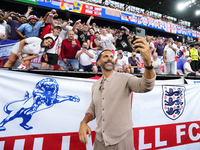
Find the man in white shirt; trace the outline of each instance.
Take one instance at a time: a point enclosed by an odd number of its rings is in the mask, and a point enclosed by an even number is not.
[[[169,42],[165,47],[163,55],[163,60],[165,64],[166,62],[166,66],[168,74],[176,74],[175,69],[175,60],[176,52],[178,49],[176,44],[174,42],[173,44],[173,39],[171,38],[169,38]]]
[[[52,37],[54,41],[50,47],[49,48],[46,54],[42,56],[41,61],[41,68],[39,68],[43,70],[46,69],[47,64],[49,64],[49,68],[50,70],[54,70],[55,65],[57,64],[58,58],[60,54],[62,41],[61,37],[59,35],[62,29],[60,26],[56,26],[55,28],[54,26],[54,32],[52,33],[47,34],[43,37],[45,38],[46,37]]]
[[[95,32],[95,37],[94,42],[96,46],[97,47],[92,49],[94,50],[101,49],[103,50],[106,49],[105,42],[105,41],[101,39],[99,32]]]
[[[153,37],[149,36],[146,36],[146,39],[149,44],[150,48],[151,55],[152,54],[156,51],[156,49],[152,41],[151,41]]]
[[[129,65],[128,61],[128,57],[127,57],[123,55],[123,51],[122,48],[119,47],[117,51],[117,57],[115,59],[115,66],[114,71],[118,72],[122,72],[123,71],[129,73],[130,73]]]
[[[102,29],[101,32],[101,36],[100,34],[101,40],[104,40],[105,41],[105,45],[107,49],[111,50],[115,50],[116,49],[113,43],[115,43],[115,41],[112,35],[113,34],[107,34],[107,33],[106,29]]]
[[[5,33],[5,27],[1,25],[0,26],[0,39],[2,39],[4,37]]]
[[[87,46],[88,46],[87,42],[83,42],[83,44],[81,50],[77,51],[76,55],[75,56],[76,59],[79,58],[79,71],[85,71],[92,72],[90,71],[97,72],[97,67],[93,65],[92,64],[92,60],[94,57],[93,50],[87,50]]]
[[[193,60],[189,57],[188,57],[186,62],[185,63],[183,67],[184,67],[184,71],[185,75],[186,75],[189,76],[187,75],[192,76],[200,76],[200,73],[197,73],[193,71],[190,64],[192,61]]]
[[[156,53],[154,53],[152,58],[152,62],[154,67],[154,69],[157,75],[158,74],[163,74],[163,73],[160,67],[161,67],[161,61],[158,57],[158,54]]]

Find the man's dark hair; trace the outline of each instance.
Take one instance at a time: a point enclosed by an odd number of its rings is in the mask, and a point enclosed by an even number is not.
[[[110,51],[112,54],[112,51],[108,49],[103,50],[100,54],[99,54],[97,59],[96,62],[101,59],[102,54],[106,51]]]
[[[123,52],[123,48],[122,47],[118,47],[117,50],[118,52],[118,50],[122,50]]]
[[[21,18],[23,17],[27,19],[27,17],[23,15],[20,16],[19,14],[20,19]]]
[[[45,40],[52,39],[53,42],[54,40],[52,37],[48,36],[44,38],[42,38],[43,42]]]
[[[54,29],[59,29],[61,32],[62,28],[59,26],[55,26]]]
[[[96,35],[97,33],[100,34],[97,30],[95,33]]]
[[[190,44],[190,47],[194,47],[194,44]]]
[[[12,20],[14,20],[19,21],[17,17],[16,16],[12,16]]]

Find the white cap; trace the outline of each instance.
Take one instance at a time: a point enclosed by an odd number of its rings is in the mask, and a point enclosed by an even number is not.
[[[192,60],[189,56],[187,59],[188,62],[188,60]]]

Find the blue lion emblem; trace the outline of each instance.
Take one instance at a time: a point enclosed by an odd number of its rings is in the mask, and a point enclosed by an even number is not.
[[[68,96],[70,95],[62,96],[58,95],[59,85],[55,79],[49,78],[45,78],[47,79],[43,79],[36,84],[35,88],[34,88],[31,97],[28,91],[26,91],[24,98],[21,100],[12,101],[4,106],[4,112],[8,114],[8,115],[0,124],[0,131],[4,131],[7,129],[3,126],[7,123],[17,118],[22,118],[23,120],[21,124],[20,122],[20,126],[24,128],[25,130],[29,130],[33,128],[32,126],[27,125],[27,124],[31,119],[34,113],[47,109],[51,108],[55,104],[61,103],[67,101],[76,102],[80,102],[80,98],[77,96]],[[13,104],[16,103],[20,104],[20,108],[12,110],[8,107]]]
[[[181,88],[178,88],[177,91],[175,91],[171,88],[169,88],[169,92],[166,90],[165,92],[167,93],[164,95],[169,96],[174,96],[172,95],[178,96],[182,96],[182,92]]]
[[[162,103],[162,107],[164,112],[167,117],[173,120],[175,120],[180,117],[183,112],[183,111],[185,107],[186,102],[185,97],[185,87],[183,86],[173,86],[167,85],[169,86],[164,85],[162,86],[163,90]]]

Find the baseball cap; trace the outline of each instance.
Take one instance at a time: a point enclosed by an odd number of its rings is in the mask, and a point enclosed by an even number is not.
[[[117,33],[121,33],[120,29],[119,31],[118,29],[116,32],[117,35]]]
[[[188,60],[192,60],[191,57],[188,57],[187,60],[188,62]]]
[[[27,20],[34,19],[38,20],[37,16],[33,15],[31,15],[27,18],[29,19]]]
[[[167,37],[164,41],[168,41]]]

